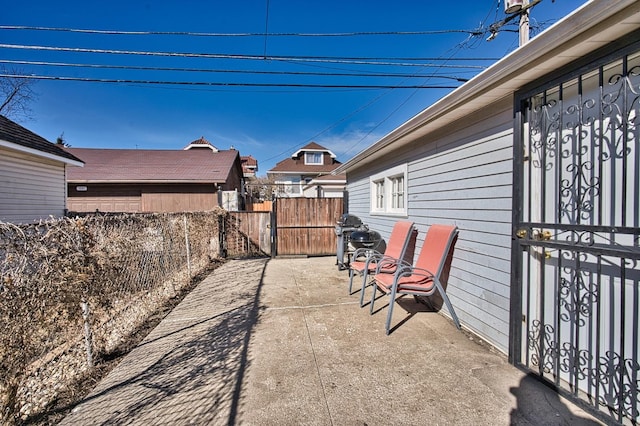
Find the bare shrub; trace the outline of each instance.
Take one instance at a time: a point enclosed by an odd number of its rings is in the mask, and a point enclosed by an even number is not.
[[[208,213],[91,215],[82,217],[54,219],[36,224],[18,226],[0,222],[0,322],[5,328],[0,335],[0,424],[15,424],[38,415],[51,405],[61,391],[79,381],[94,367],[93,362],[125,351],[129,337],[155,312],[190,283],[192,278],[225,252],[225,238],[239,239],[238,232],[229,221],[228,213],[221,209]],[[236,249],[235,255],[255,255],[250,250],[240,254]]]

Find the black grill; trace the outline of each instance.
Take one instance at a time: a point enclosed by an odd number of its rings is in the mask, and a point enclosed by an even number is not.
[[[351,233],[350,238],[351,245],[356,249],[361,248],[376,249],[380,244],[382,240],[381,236],[378,232],[370,230],[359,230]]]
[[[348,247],[352,233],[358,231],[368,231],[367,225],[363,224],[360,218],[354,215],[347,214],[343,214],[335,227],[335,232],[337,236],[337,264],[339,269],[342,270],[347,269],[349,264]],[[345,254],[347,254],[347,259],[345,263]]]

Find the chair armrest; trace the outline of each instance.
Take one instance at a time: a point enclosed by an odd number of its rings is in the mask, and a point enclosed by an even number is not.
[[[353,260],[357,260],[359,256],[361,258],[360,261],[365,261],[365,268],[368,270],[371,264],[377,265],[380,260],[384,258],[384,254],[371,249],[363,248],[359,248],[354,253]],[[355,254],[358,253],[358,256]]]
[[[409,265],[410,266],[406,266],[399,268],[396,274],[396,280],[402,277],[406,277],[414,275],[417,276],[421,276],[427,278],[435,278],[435,274],[430,271],[426,269],[413,266]]]
[[[359,248],[354,251],[353,256],[354,259],[361,257],[379,256],[383,256],[383,254],[373,249],[365,248]]]
[[[375,273],[381,273],[382,268],[386,268],[391,266],[395,266],[397,271],[405,267],[409,267],[411,266],[408,262],[394,258],[390,256],[385,256],[383,255],[381,259],[377,263],[377,265]]]

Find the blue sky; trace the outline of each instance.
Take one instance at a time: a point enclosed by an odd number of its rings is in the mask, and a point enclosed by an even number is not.
[[[5,4],[0,19],[0,60],[48,63],[44,65],[0,62],[0,67],[15,69],[27,75],[97,80],[126,80],[122,83],[49,80],[33,80],[36,94],[30,119],[15,118],[20,124],[53,142],[61,134],[72,147],[160,149],[180,149],[202,135],[220,149],[232,147],[259,160],[259,175],[312,140],[332,150],[344,162],[461,84],[455,78],[467,80],[518,46],[516,26],[507,24],[494,40],[486,42],[489,32],[473,36],[463,30],[485,29],[506,17],[502,0],[466,0],[450,1],[248,0],[122,1],[96,2],[71,0],[60,2],[33,0]],[[584,4],[584,0],[543,0],[531,10],[532,27],[545,28]],[[5,28],[9,26],[99,30],[111,30],[119,34]],[[95,52],[99,50],[136,52],[195,53],[194,57]],[[357,88],[363,86],[450,86],[437,88]],[[323,75],[318,74],[399,74],[403,77]],[[54,63],[110,66],[99,68],[50,65]],[[86,49],[90,51],[62,51],[58,48]],[[379,65],[370,62],[399,63],[403,65]],[[320,85],[326,87],[303,87],[299,85]],[[330,33],[347,35],[321,36]],[[139,35],[125,32],[147,32]]]

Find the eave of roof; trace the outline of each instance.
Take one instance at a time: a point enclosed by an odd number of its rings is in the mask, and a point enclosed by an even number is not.
[[[81,160],[40,136],[7,118],[0,115],[0,146],[22,153],[75,166],[82,167],[84,164]]]
[[[331,151],[315,142],[310,142],[310,143],[301,148],[297,151],[291,155],[291,158],[297,158],[300,153],[305,152],[325,152],[329,153],[330,157],[333,158],[337,158],[337,156]]]
[[[46,159],[55,161],[79,167],[83,167],[85,163],[80,160],[74,160],[66,156],[58,155],[24,146],[24,145],[12,143],[0,139],[0,146],[10,149],[14,151],[23,153]]]
[[[294,159],[286,159],[276,164],[276,166],[267,171],[267,174],[324,174],[331,173],[334,169],[340,165],[340,163],[335,161],[331,164],[314,165],[297,163]]]
[[[514,93],[525,85],[635,30],[640,28],[640,3],[636,0],[621,0],[614,2],[603,0],[594,0],[587,3],[478,75],[398,127],[333,171],[334,174],[349,172],[365,166],[387,155],[394,150],[487,106]]]

